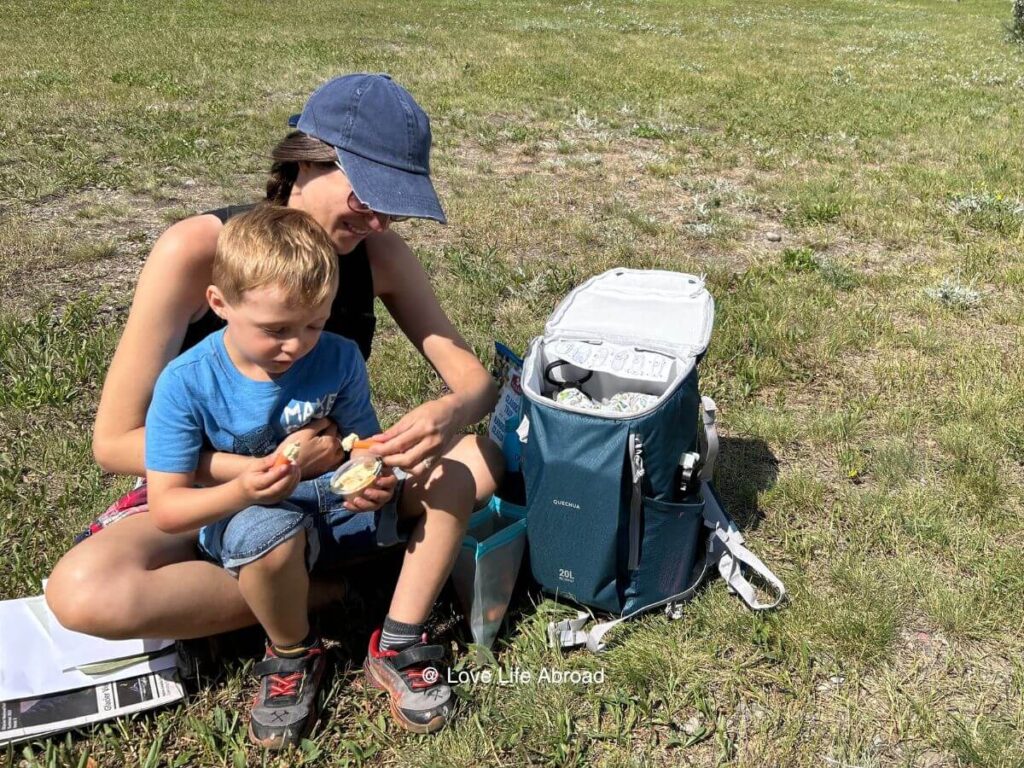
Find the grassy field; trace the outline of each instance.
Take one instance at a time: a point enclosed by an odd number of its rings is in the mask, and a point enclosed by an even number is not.
[[[458,721],[437,737],[410,737],[390,723],[384,698],[362,687],[357,671],[373,616],[335,616],[334,678],[324,719],[301,751],[279,758],[248,747],[244,714],[253,689],[251,648],[231,655],[186,706],[0,752],[0,765],[449,765],[1024,766],[1024,363],[1020,354],[1024,305],[1024,49],[1008,42],[1009,0],[804,2],[363,3],[5,1],[0,43],[0,297],[0,598],[33,594],[78,530],[129,482],[101,475],[90,459],[89,424],[141,262],[162,227],[189,213],[258,196],[270,148],[312,87],[337,72],[387,71],[412,91],[433,118],[435,174],[451,225],[400,224],[433,278],[442,303],[485,360],[495,337],[521,349],[567,289],[611,265],[705,272],[719,311],[702,385],[717,401],[726,438],[718,483],[753,547],[787,583],[793,601],[778,613],[752,616],[716,582],[674,623],[657,614],[624,628],[606,656],[560,655],[544,646],[545,623],[572,610],[524,593],[496,654],[503,668],[605,669],[604,685],[464,686]],[[385,423],[440,390],[435,376],[380,310],[382,326],[370,365],[376,400]],[[438,616],[463,665],[467,635],[446,603]]]

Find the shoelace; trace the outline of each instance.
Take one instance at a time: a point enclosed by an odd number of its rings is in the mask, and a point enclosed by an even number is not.
[[[432,682],[423,679],[423,672],[429,665],[425,662],[417,666],[406,667],[398,672],[408,684],[412,690],[422,690],[430,688],[437,684],[438,680],[436,679]],[[399,651],[390,650],[381,652],[384,657],[393,657],[398,655]]]
[[[281,696],[292,696],[296,695],[298,686],[301,681],[303,676],[303,672],[296,672],[285,675],[271,675],[269,681],[270,688],[269,695],[270,698]]]
[[[421,690],[429,688],[436,684],[437,680],[433,682],[429,682],[423,679],[423,673],[424,667],[414,667],[403,670],[402,673],[406,678],[411,689],[416,690]]]

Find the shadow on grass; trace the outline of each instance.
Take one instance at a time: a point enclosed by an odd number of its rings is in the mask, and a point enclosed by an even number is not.
[[[740,530],[756,530],[764,516],[758,504],[759,495],[774,486],[778,475],[778,462],[765,440],[737,437],[721,437],[715,475],[715,486],[727,512],[733,519]]]

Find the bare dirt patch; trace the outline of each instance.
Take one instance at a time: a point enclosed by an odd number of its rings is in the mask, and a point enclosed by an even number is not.
[[[761,253],[778,251],[799,239],[782,221],[783,212],[757,190],[769,182],[773,174],[744,165],[712,171],[702,170],[698,161],[689,162],[685,152],[662,141],[637,137],[622,132],[572,127],[562,131],[558,138],[533,142],[506,142],[486,145],[468,138],[450,154],[456,169],[453,178],[494,178],[494,187],[514,188],[517,180],[528,180],[539,198],[529,203],[552,211],[583,226],[625,219],[637,245],[656,255],[690,254],[709,267],[743,272]],[[448,186],[442,178],[439,186],[444,190]]]
[[[44,301],[58,307],[83,294],[103,297],[102,314],[122,314],[129,306],[138,274],[156,239],[171,223],[192,214],[259,197],[261,178],[241,177],[231,186],[240,192],[225,200],[221,188],[187,180],[181,186],[150,194],[114,189],[87,189],[43,200],[8,218],[0,296],[5,312],[23,316]]]

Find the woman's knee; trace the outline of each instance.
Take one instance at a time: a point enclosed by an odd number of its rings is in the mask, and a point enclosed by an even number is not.
[[[56,566],[48,580],[45,595],[48,606],[61,625],[71,630],[112,640],[125,639],[139,636],[145,607],[143,589],[128,573],[113,573],[98,568],[86,558],[66,558]]]

